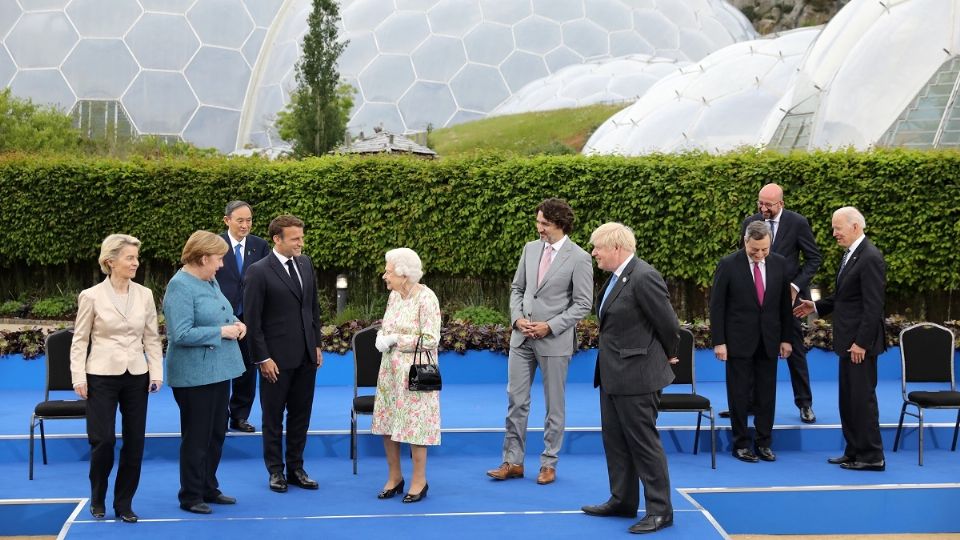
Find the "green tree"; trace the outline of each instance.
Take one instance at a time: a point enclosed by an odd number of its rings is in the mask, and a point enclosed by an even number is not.
[[[277,126],[281,137],[292,143],[295,155],[300,157],[323,154],[343,141],[350,108],[353,104],[351,86],[340,83],[340,76],[336,64],[347,43],[338,41],[339,6],[337,0],[313,0],[313,8],[308,20],[308,30],[303,43],[303,55],[296,67],[297,86],[286,109],[278,115]]]
[[[0,152],[22,151],[27,152],[76,152],[81,142],[80,133],[72,127],[72,120],[70,116],[53,107],[37,105],[28,99],[19,98],[13,95],[10,88],[0,90]]]

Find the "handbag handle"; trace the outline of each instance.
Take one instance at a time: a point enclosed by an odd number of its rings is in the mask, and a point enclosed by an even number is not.
[[[418,336],[415,348],[414,364],[435,364],[435,362],[430,351],[425,350],[422,346],[423,335],[422,334]],[[427,359],[425,362],[421,362],[423,355],[426,355]]]

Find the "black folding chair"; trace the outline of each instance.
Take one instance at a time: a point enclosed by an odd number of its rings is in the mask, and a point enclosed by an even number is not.
[[[352,339],[352,348],[354,355],[354,388],[351,412],[350,456],[353,462],[353,474],[357,474],[358,459],[357,440],[357,415],[372,415],[374,408],[374,394],[358,395],[358,388],[376,388],[382,355],[375,347],[376,334],[381,325],[377,324],[356,332]]]
[[[50,400],[50,391],[73,391],[72,378],[70,368],[70,350],[73,337],[73,329],[63,329],[50,334],[46,339],[46,383],[44,401],[37,404],[31,416],[29,444],[29,479],[33,480],[34,465],[35,429],[39,424],[43,464],[47,464],[47,456],[44,425],[44,420],[77,419],[84,419],[86,415],[86,400]]]
[[[715,419],[712,407],[709,399],[696,393],[694,350],[694,335],[689,329],[680,328],[679,363],[671,365],[675,376],[674,385],[690,385],[690,393],[670,393],[664,392],[661,396],[659,411],[664,412],[697,412],[697,422],[693,450],[694,455],[698,453],[701,422],[704,417],[710,419],[711,457],[711,467],[716,470],[716,446]]]
[[[902,374],[901,378],[903,403],[893,448],[893,452],[897,451],[903,426],[904,415],[908,414],[918,419],[919,455],[919,465],[923,466],[923,409],[957,409],[958,413],[953,436],[951,451],[956,451],[958,431],[960,427],[960,393],[956,389],[954,369],[954,351],[955,347],[954,334],[948,328],[932,323],[920,323],[902,330],[899,337],[900,345]],[[931,391],[908,391],[907,383],[949,383],[949,390]],[[906,411],[909,405],[917,408],[916,414]]]

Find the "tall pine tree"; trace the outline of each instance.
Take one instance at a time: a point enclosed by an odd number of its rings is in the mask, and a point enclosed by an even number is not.
[[[281,138],[292,143],[294,154],[300,157],[322,155],[343,141],[352,103],[353,88],[340,82],[340,76],[336,64],[347,43],[338,41],[339,6],[337,0],[313,0],[313,8],[308,20],[308,30],[303,41],[303,55],[296,67],[297,86],[285,111],[278,113],[277,126]]]

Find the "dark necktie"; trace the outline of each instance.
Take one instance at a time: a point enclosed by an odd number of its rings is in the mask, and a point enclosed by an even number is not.
[[[768,220],[769,227],[771,232],[771,245],[772,245],[775,239],[776,229],[776,221],[771,219],[772,220]]]
[[[837,284],[839,284],[840,277],[849,259],[850,254],[850,250],[848,248],[844,253],[837,275]]]
[[[287,268],[291,278],[298,289],[302,289],[302,285],[299,280],[298,276],[294,268],[293,259],[289,259],[286,263]]]

